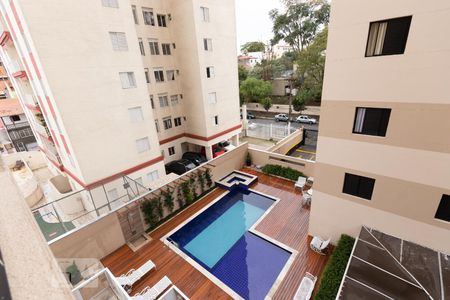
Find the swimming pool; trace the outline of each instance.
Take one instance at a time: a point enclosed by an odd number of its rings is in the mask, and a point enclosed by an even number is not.
[[[264,299],[290,257],[291,253],[252,232],[251,228],[276,201],[251,190],[236,188],[226,194],[212,205],[168,237],[178,248],[225,284],[244,299]]]

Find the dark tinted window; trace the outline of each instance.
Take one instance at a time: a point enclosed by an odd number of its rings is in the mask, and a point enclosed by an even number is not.
[[[441,199],[440,203],[436,212],[435,218],[450,222],[450,195],[448,195],[444,194]]]
[[[385,136],[390,117],[391,109],[381,108],[370,108],[356,107],[355,118],[353,130],[353,133],[357,133],[362,134],[380,136]]]
[[[407,40],[412,17],[410,16],[404,17],[380,21],[370,23],[369,32],[366,50],[366,56],[377,56],[384,55],[403,54],[405,50]]]
[[[370,200],[372,196],[375,180],[376,179],[356,175],[345,173],[343,192],[344,193]]]

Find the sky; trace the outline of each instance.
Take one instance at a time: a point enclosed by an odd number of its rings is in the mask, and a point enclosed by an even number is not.
[[[262,41],[266,43],[272,38],[272,23],[268,14],[271,9],[276,8],[281,9],[282,5],[279,0],[235,0],[236,6],[237,37],[237,45],[239,50],[241,45],[249,41]]]

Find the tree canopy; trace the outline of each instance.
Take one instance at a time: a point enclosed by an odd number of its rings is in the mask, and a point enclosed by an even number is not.
[[[311,42],[324,25],[328,24],[330,10],[330,6],[326,0],[311,0],[303,2],[299,2],[288,0],[284,0],[286,7],[286,11],[281,13],[278,9],[274,9],[269,12],[269,15],[273,22],[273,32],[274,36],[271,42],[273,46],[283,39],[288,44],[293,47],[295,51],[299,51],[305,49]]]
[[[252,102],[259,102],[270,95],[272,91],[272,85],[268,82],[254,78],[255,77],[249,77],[241,83],[240,90],[240,94],[242,97],[241,101],[245,103]]]
[[[327,40],[327,35],[328,31],[326,27],[323,31],[318,34],[310,46],[300,52],[297,57],[296,63],[298,67],[297,70],[297,74],[302,82],[300,90],[300,97],[304,97],[306,101],[314,100],[315,101],[320,101],[323,82],[325,62],[325,55]]]
[[[254,42],[248,42],[242,45],[241,46],[241,52],[245,53],[254,52],[264,52],[265,50],[265,44],[262,42],[256,41],[252,41]]]

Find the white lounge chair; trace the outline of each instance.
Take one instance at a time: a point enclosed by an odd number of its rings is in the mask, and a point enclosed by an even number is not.
[[[322,255],[326,255],[325,251],[328,246],[329,246],[330,240],[331,239],[325,240],[324,240],[319,237],[314,236],[310,244],[310,248],[314,251]]]
[[[125,286],[130,286],[130,287],[136,282],[143,277],[143,276],[154,268],[155,268],[155,264],[150,260],[149,260],[136,270],[134,269],[129,270],[127,273],[123,274],[119,277],[116,277],[116,278],[120,285]]]
[[[294,300],[306,300],[310,299],[311,296],[314,289],[315,284],[317,280],[317,277],[307,272],[306,273],[301,282],[293,299]]]
[[[307,179],[305,177],[299,176],[297,182],[295,183],[295,187],[297,187],[301,189],[303,189],[303,188],[306,183]]]
[[[165,276],[160,280],[152,287],[147,287],[138,294],[132,297],[131,298],[131,299],[136,300],[153,300],[155,299],[165,291],[172,283],[170,279],[166,276]]]

